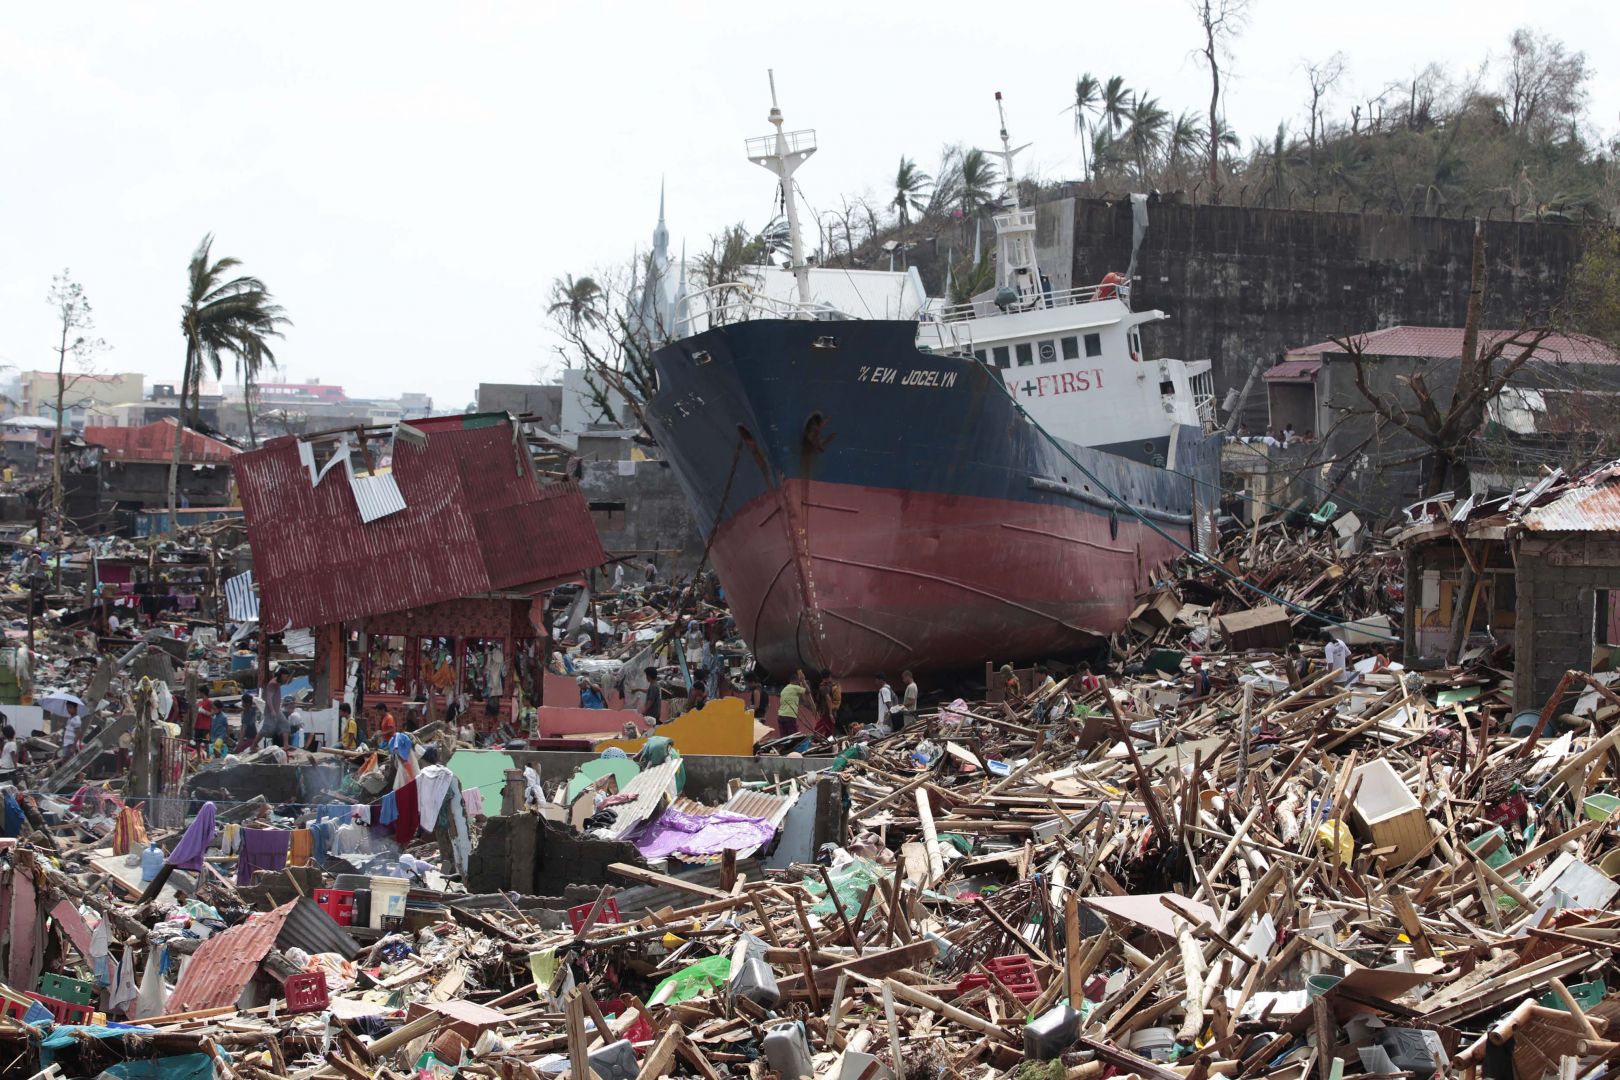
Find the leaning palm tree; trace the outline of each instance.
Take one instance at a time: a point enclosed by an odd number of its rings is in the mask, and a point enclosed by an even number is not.
[[[1074,115],[1075,131],[1081,143],[1082,179],[1086,176],[1089,168],[1086,151],[1087,145],[1087,114],[1095,109],[1099,100],[1101,85],[1097,79],[1088,72],[1078,77],[1075,84],[1074,99],[1066,111],[1071,111]]]
[[[548,314],[564,323],[570,331],[577,333],[583,329],[589,329],[600,324],[604,317],[603,305],[605,298],[603,291],[593,277],[587,275],[576,279],[571,273],[562,278],[555,279],[552,286],[551,301],[547,309]]]
[[[1128,121],[1134,93],[1125,85],[1122,76],[1112,76],[1102,86],[1096,108],[1096,112],[1100,125],[1113,135],[1118,136]]]
[[[265,364],[275,365],[274,355],[268,355],[259,342],[250,342],[247,348],[235,357],[236,370],[243,392],[249,446],[257,446],[254,416],[255,401],[259,377]]]
[[[230,256],[211,262],[212,234],[207,234],[193,254],[188,269],[188,287],[180,327],[186,342],[185,366],[180,390],[174,446],[168,481],[168,527],[175,528],[178,497],[178,471],[187,419],[188,397],[196,410],[203,370],[208,369],[217,380],[222,374],[224,357],[230,356],[245,370],[276,362],[268,339],[282,337],[282,328],[291,324],[262,281],[254,276],[229,276],[241,263]]]
[[[1164,144],[1166,127],[1169,121],[1169,114],[1156,99],[1145,95],[1138,95],[1130,111],[1129,122],[1125,137],[1135,155],[1139,178],[1146,182],[1153,158]]]
[[[890,205],[897,210],[900,225],[902,229],[910,224],[910,211],[923,212],[926,206],[923,197],[931,185],[931,177],[920,170],[912,159],[903,156],[900,161],[895,183],[895,195]]]

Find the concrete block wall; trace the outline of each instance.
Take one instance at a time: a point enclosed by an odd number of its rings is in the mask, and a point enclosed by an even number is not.
[[[629,474],[621,473],[619,461],[584,461],[580,480],[604,549],[611,555],[658,550],[675,550],[677,556],[658,556],[659,580],[668,582],[673,574],[689,574],[699,562],[704,547],[688,503],[671,467],[664,461],[628,462]],[[643,581],[639,573],[627,568],[627,580]]]
[[[1518,552],[1516,585],[1515,674],[1515,707],[1520,710],[1541,709],[1566,670],[1589,670],[1592,662],[1597,594],[1604,590],[1620,590],[1620,538],[1601,534],[1545,534],[1522,538]]]

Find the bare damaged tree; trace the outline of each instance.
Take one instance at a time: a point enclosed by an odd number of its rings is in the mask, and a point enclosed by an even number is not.
[[[1320,62],[1306,62],[1304,66],[1310,89],[1308,142],[1314,167],[1319,133],[1325,135],[1326,127],[1324,115],[1324,105],[1334,86],[1343,75],[1347,65],[1345,54],[1341,51]]]
[[[53,348],[58,354],[56,378],[55,427],[53,442],[52,500],[55,539],[60,543],[63,530],[64,504],[63,481],[64,435],[66,399],[69,390],[91,374],[88,367],[92,357],[106,346],[102,339],[89,336],[94,329],[93,311],[81,285],[71,278],[69,270],[54,277],[47,301],[56,311],[60,332],[59,344]],[[67,374],[67,362],[71,355],[79,371],[75,374]]]
[[[1219,191],[1219,156],[1223,126],[1220,121],[1221,65],[1227,51],[1227,43],[1241,31],[1247,22],[1250,0],[1190,0],[1192,9],[1198,18],[1204,34],[1204,43],[1199,52],[1211,75],[1211,94],[1208,119],[1208,179],[1213,190]]]
[[[1584,51],[1569,52],[1562,42],[1527,27],[1515,31],[1510,40],[1506,82],[1502,90],[1503,106],[1509,126],[1520,132],[1529,132],[1538,126],[1563,123],[1580,112],[1587,98],[1585,85],[1590,75]]]
[[[1441,404],[1421,371],[1404,378],[1412,402],[1411,406],[1398,395],[1380,392],[1372,386],[1362,338],[1334,339],[1353,362],[1356,388],[1379,421],[1405,431],[1423,445],[1435,464],[1422,495],[1430,498],[1465,480],[1468,449],[1485,424],[1488,408],[1520,370],[1535,357],[1539,346],[1554,332],[1550,321],[1539,325],[1524,324],[1512,333],[1492,335],[1482,345],[1480,327],[1486,278],[1486,247],[1483,222],[1476,221],[1472,258],[1471,282],[1456,381],[1449,403]]]

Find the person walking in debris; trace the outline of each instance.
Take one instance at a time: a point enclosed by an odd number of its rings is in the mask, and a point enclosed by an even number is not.
[[[18,739],[11,725],[7,724],[0,728],[0,783],[15,783],[18,773],[20,749]]]
[[[252,748],[258,740],[260,715],[258,703],[252,691],[243,691],[242,698],[241,734],[236,747],[236,753],[242,753]]]
[[[822,668],[816,695],[822,721],[821,734],[832,735],[838,730],[838,723],[842,702],[842,688],[829,669]]]
[[[1003,689],[1004,699],[1009,705],[1016,707],[1022,703],[1024,695],[1013,665],[1009,662],[1002,665],[998,672],[998,677]]]
[[[1187,696],[1182,700],[1201,700],[1209,697],[1212,691],[1212,681],[1204,666],[1203,657],[1193,656],[1190,661],[1191,669],[1191,682]]]
[[[641,715],[647,718],[651,727],[661,722],[663,698],[662,688],[659,682],[657,668],[649,667],[643,672],[648,683],[641,711]]]
[[[1101,688],[1101,679],[1093,673],[1090,664],[1083,661],[1078,667],[1076,674],[1081,692],[1088,693]]]
[[[1330,637],[1324,649],[1324,656],[1327,667],[1330,671],[1335,670],[1340,672],[1335,681],[1341,685],[1346,684],[1350,681],[1351,675],[1349,659],[1350,653],[1349,647],[1342,641],[1335,637]]]
[[[769,694],[758,671],[754,670],[749,673],[747,680],[747,690],[744,698],[745,704],[750,713],[757,719],[761,719],[765,717],[769,699]]]
[[[359,745],[359,735],[358,726],[354,717],[352,707],[345,701],[339,705],[339,746],[346,750],[356,750]]]
[[[786,737],[797,734],[800,729],[800,713],[802,700],[808,688],[804,671],[796,671],[792,681],[785,685],[779,696],[777,715],[777,723],[780,735]]]
[[[657,568],[655,563],[650,557],[643,567],[646,583],[649,587],[657,581]]]
[[[61,750],[59,756],[63,759],[70,759],[78,750],[83,720],[79,715],[79,707],[76,702],[68,701],[65,705],[67,714],[64,724],[61,745]]]
[[[193,725],[193,744],[200,749],[206,747],[210,739],[212,727],[212,705],[208,697],[202,697],[197,703],[196,713]]]
[[[623,590],[624,582],[624,565],[622,561],[615,563],[613,577],[613,588],[615,592],[619,592]]]
[[[211,720],[209,739],[210,746],[217,744],[223,746],[229,739],[228,719],[223,709],[215,704],[209,698],[204,697],[199,705],[207,705]]]
[[[1299,643],[1292,642],[1286,647],[1285,660],[1286,676],[1291,689],[1297,689],[1304,685],[1308,670],[1308,663],[1303,656]]]
[[[919,691],[911,670],[904,670],[902,674],[901,702],[893,723],[895,730],[899,730],[916,717],[918,708]]]
[[[288,680],[288,673],[278,666],[265,689],[265,726],[267,731],[271,729],[278,731],[284,730],[283,722],[284,716],[282,696],[283,688]]]
[[[878,684],[878,712],[876,728],[879,735],[889,735],[894,730],[892,718],[898,704],[898,697],[884,675],[880,674],[876,676]]]
[[[380,745],[389,743],[397,732],[397,721],[384,702],[378,701],[376,705],[377,723],[375,729],[375,736]]]

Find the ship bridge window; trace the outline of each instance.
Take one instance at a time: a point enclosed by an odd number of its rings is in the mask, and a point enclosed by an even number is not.
[[[1007,346],[997,346],[992,349],[996,367],[1004,370],[1010,366],[1009,349]]]
[[[1015,345],[1017,362],[1017,366],[1029,366],[1033,364],[1033,351],[1032,344],[1027,342],[1022,342]]]
[[[1099,333],[1084,334],[1085,350],[1086,357],[1098,357],[1102,355],[1102,348],[1101,337]]]
[[[1173,381],[1167,380],[1162,380],[1159,385],[1159,391],[1162,396],[1172,396],[1175,392],[1175,387]]]
[[[1057,361],[1057,354],[1054,342],[1049,341],[1040,343],[1039,347],[1040,363],[1051,363]]]
[[[1071,360],[1079,358],[1079,342],[1076,336],[1065,337],[1061,340],[1062,356],[1064,360]]]
[[[982,363],[987,363],[987,355],[985,350],[981,349],[976,349],[973,354],[978,361]]]

